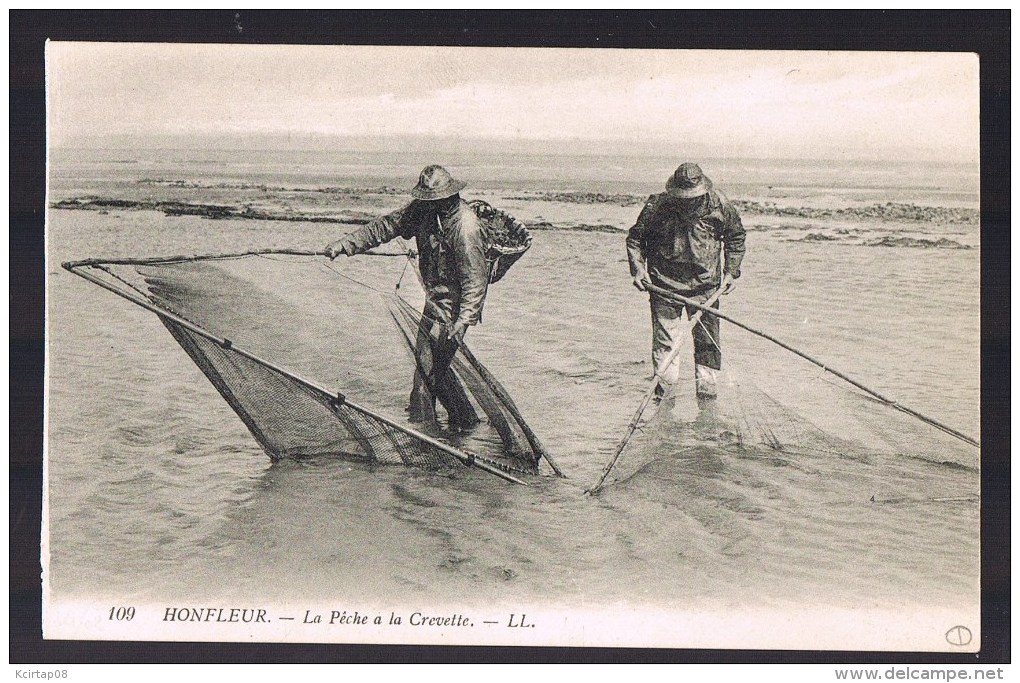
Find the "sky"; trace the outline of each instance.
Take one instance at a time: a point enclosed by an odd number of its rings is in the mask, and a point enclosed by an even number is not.
[[[411,137],[497,138],[506,140],[581,141],[588,146],[641,150],[682,146],[715,156],[900,158],[904,155],[969,163],[979,158],[978,57],[967,53],[652,50],[143,44],[50,42],[46,51],[50,142],[55,146],[98,145],[110,140],[173,138],[184,140],[259,138],[291,141],[376,136],[394,140]]]

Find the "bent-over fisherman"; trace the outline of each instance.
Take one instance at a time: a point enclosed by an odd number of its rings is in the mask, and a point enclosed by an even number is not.
[[[414,200],[395,212],[376,218],[361,228],[328,245],[326,250],[331,259],[341,255],[354,256],[399,237],[416,240],[420,272],[426,292],[423,321],[416,340],[417,371],[408,410],[414,422],[434,419],[436,398],[448,412],[450,428],[454,430],[470,429],[480,421],[463,388],[456,380],[450,368],[453,358],[469,327],[480,322],[489,279],[489,269],[486,258],[486,242],[482,226],[475,213],[459,194],[467,183],[455,179],[442,166],[430,165],[422,170],[417,185],[410,191]]]
[[[733,290],[745,252],[745,231],[735,208],[695,163],[682,163],[666,183],[666,192],[650,196],[626,239],[631,274],[635,288],[645,292],[648,283],[704,304],[720,287],[724,295]],[[650,297],[652,328],[652,359],[661,376],[655,394],[661,398],[679,379],[678,356],[667,369],[658,367],[678,340],[677,336],[682,330],[683,310],[687,308],[688,318],[696,312],[695,308],[667,301],[652,293]],[[716,373],[721,367],[719,318],[705,313],[693,330],[696,389],[698,400],[713,399],[717,396]],[[718,300],[712,306],[718,308]]]

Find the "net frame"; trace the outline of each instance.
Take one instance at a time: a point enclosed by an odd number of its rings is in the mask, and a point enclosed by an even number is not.
[[[841,393],[844,407],[852,402],[853,412],[868,420],[868,424],[874,432],[867,443],[848,438],[835,431],[804,416],[798,409],[751,382],[743,382],[745,389],[752,388],[757,403],[748,402],[749,395],[737,400],[739,419],[720,422],[736,431],[720,433],[733,440],[733,445],[741,449],[763,447],[779,453],[826,453],[843,457],[845,452],[857,451],[864,454],[885,455],[894,454],[925,459],[909,448],[903,448],[903,435],[896,432],[896,426],[885,429],[875,429],[882,423],[875,411],[886,410],[887,416],[899,414],[904,422],[898,427],[926,430],[925,439],[941,439],[960,448],[972,447],[980,452],[981,444],[977,439],[934,418],[885,395],[801,350],[712,307],[712,300],[698,302],[645,281],[644,286],[651,295],[674,305],[687,307],[688,318],[685,330],[677,336],[675,346],[662,365],[667,365],[689,337],[694,326],[703,324],[703,313],[731,323],[749,336],[780,354],[786,353],[808,368],[814,368],[814,379]],[[600,479],[585,492],[591,496],[601,491],[617,468],[632,436],[648,424],[640,419],[652,392],[661,378],[657,368],[650,386],[616,451],[604,467]],[[784,416],[790,417],[783,426],[790,436],[789,425],[795,424],[798,432],[793,439],[777,437],[770,427]],[[612,480],[615,484],[630,479],[641,465],[627,473]],[[681,419],[683,426],[688,429],[695,424]],[[904,434],[914,434],[915,429],[903,429]],[[695,433],[693,443],[700,441]],[[718,349],[718,342],[709,335]],[[726,402],[734,401],[731,395]]]
[[[512,474],[503,466],[475,453],[454,447],[351,400],[345,395],[249,351],[152,301],[133,285],[117,275],[110,267],[118,265],[139,266],[166,265],[191,261],[230,259],[267,254],[279,255],[322,256],[322,252],[268,249],[241,253],[123,259],[89,259],[63,263],[64,269],[155,314],[239,416],[262,447],[274,461],[288,455],[278,451],[246,412],[243,403],[231,394],[223,379],[207,371],[212,364],[199,362],[195,356],[207,355],[209,348],[218,348],[301,387],[306,394],[344,424],[363,443],[385,438],[399,454],[405,448],[423,450],[423,461],[430,461],[436,466],[455,463],[477,468],[511,482],[524,485],[528,484]],[[202,340],[213,345],[202,350]],[[405,257],[404,254],[379,254]]]

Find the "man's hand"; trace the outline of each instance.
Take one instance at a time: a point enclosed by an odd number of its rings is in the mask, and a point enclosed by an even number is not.
[[[643,269],[639,269],[637,273],[633,277],[633,285],[640,291],[646,291],[646,285],[649,281],[647,271]]]
[[[446,336],[448,340],[454,341],[458,344],[462,343],[468,327],[466,323],[459,321],[453,323],[448,325],[446,331]]]
[[[323,254],[327,255],[331,260],[335,260],[338,256],[342,255],[346,255],[342,248],[337,246],[333,244],[329,244],[325,249]]]
[[[722,291],[721,290],[721,294],[725,295],[729,293],[736,287],[736,283],[734,278],[732,274],[726,273],[723,277],[720,287]]]

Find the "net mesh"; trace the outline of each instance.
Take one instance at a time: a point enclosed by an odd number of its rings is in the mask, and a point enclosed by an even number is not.
[[[96,263],[76,267],[95,282],[155,309],[164,325],[244,423],[271,459],[333,455],[380,464],[401,464],[427,469],[448,468],[466,460],[483,463],[507,472],[537,474],[544,449],[504,389],[464,345],[455,354],[452,373],[483,419],[470,433],[450,433],[445,414],[428,423],[412,422],[406,408],[416,370],[414,343],[423,319],[413,304],[361,282],[394,282],[395,259],[347,259],[341,269],[322,258],[248,255],[231,257]]]
[[[539,455],[547,455],[540,441],[524,420],[504,387],[474,356],[466,346],[462,346],[453,358],[452,369],[459,383],[465,387],[500,438],[506,450],[517,458],[536,462]],[[415,336],[423,324],[423,318],[403,299],[393,298],[394,318],[402,331],[412,358],[414,354]]]
[[[902,458],[977,470],[980,449],[879,399],[813,363],[743,329],[722,321],[723,365],[716,378],[717,398],[699,401],[689,334],[680,342],[686,346],[680,353],[680,378],[659,405],[651,404],[642,416],[637,429],[606,478],[605,485],[625,481],[648,468],[653,461],[698,449],[745,458],[774,458],[818,457],[831,463],[847,459],[866,462]]]

